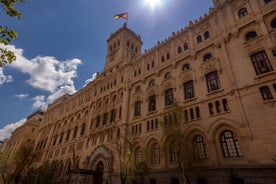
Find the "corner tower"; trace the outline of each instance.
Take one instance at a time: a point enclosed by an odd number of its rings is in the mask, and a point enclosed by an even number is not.
[[[108,47],[106,56],[106,60],[104,70],[108,70],[120,64],[125,64],[128,62],[132,61],[132,59],[138,58],[141,54],[142,41],[141,40],[140,35],[138,35],[131,30],[127,28],[127,24],[125,22],[122,27],[114,33],[111,34],[109,39],[107,41]]]

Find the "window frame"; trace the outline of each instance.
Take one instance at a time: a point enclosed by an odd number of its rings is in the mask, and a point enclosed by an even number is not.
[[[166,89],[165,92],[165,106],[168,106],[173,104],[174,102],[173,88],[168,88],[170,89]]]
[[[208,159],[207,151],[206,148],[206,144],[204,139],[203,136],[199,135],[196,135],[193,140],[193,147],[195,155],[195,159],[198,160],[203,160]]]
[[[185,100],[190,99],[195,97],[194,84],[193,80],[189,80],[191,81],[186,81],[183,85],[184,98]]]
[[[242,157],[242,154],[240,145],[237,137],[236,134],[229,130],[226,130],[222,132],[220,136],[220,143],[222,151],[224,158],[229,158]]]
[[[251,60],[252,63],[256,73],[256,75],[259,75],[273,71],[273,69],[269,59],[265,51],[264,50],[253,54],[250,56]]]
[[[214,72],[207,73],[205,76],[207,85],[208,93],[221,89],[220,81],[219,80],[219,76],[217,71],[212,71]]]

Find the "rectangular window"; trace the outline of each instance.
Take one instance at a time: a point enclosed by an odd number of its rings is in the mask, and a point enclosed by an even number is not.
[[[190,98],[194,98],[194,90],[193,81],[187,81],[189,82],[185,82],[183,85],[184,91],[184,96],[185,100]]]
[[[135,102],[134,109],[134,116],[140,116],[141,114],[141,103],[142,102],[139,101]]]
[[[255,70],[256,74],[258,75],[269,72],[273,71],[272,67],[268,58],[265,51],[260,51],[262,52],[259,52],[255,54],[251,55],[251,60]]]
[[[262,95],[264,101],[268,100],[272,100],[273,98],[273,97],[268,86],[264,86],[260,88],[260,91]]]
[[[173,94],[173,90],[171,87],[169,90],[168,88],[165,92],[165,106],[172,105],[174,101],[173,97],[174,99]]]
[[[213,71],[215,72],[208,73],[206,76],[206,80],[207,84],[208,92],[211,92],[217,90],[221,88],[220,85],[220,84],[217,71]]]
[[[153,95],[149,97],[149,112],[157,110],[156,109],[156,97],[157,96]]]

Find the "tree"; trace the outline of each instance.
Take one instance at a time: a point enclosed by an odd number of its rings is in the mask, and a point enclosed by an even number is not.
[[[14,7],[15,3],[23,3],[27,0],[0,0],[0,7],[4,12],[6,14],[11,17],[14,17],[20,19],[22,15],[21,14],[18,10]],[[15,30],[8,28],[10,27],[4,26],[4,27],[0,25],[0,46],[3,44],[5,46],[9,45],[11,41],[12,40],[16,38],[17,38],[17,33]],[[16,57],[14,53],[6,48],[0,47],[0,67],[4,66],[6,64],[11,63],[16,60]]]
[[[175,102],[171,108],[167,110],[164,115],[163,130],[163,135],[167,141],[165,141],[164,146],[170,146],[169,152],[170,150],[174,148],[174,158],[178,166],[178,169],[180,173],[183,183],[186,184],[188,180],[187,175],[191,176],[191,175],[195,174],[194,159],[194,152],[192,148],[188,138],[185,134],[184,132],[188,127],[189,125],[187,123],[186,118],[184,114],[184,109],[179,103]],[[174,147],[172,148],[171,143],[173,142]]]
[[[56,172],[58,168],[58,162],[59,161],[55,160],[50,162],[48,161],[44,162],[40,167],[36,168],[31,168],[28,172],[24,182],[26,183],[39,184],[45,184],[52,183],[52,182],[54,179]]]
[[[117,145],[116,143],[118,153],[119,161],[119,174],[121,182],[121,184],[125,184],[127,180],[127,178],[129,174],[129,169],[130,161],[132,150],[132,139],[130,139],[127,135],[125,138],[124,136],[121,140],[117,141]]]
[[[39,152],[35,151],[34,150],[34,144],[30,141],[26,141],[21,144],[18,149],[13,156],[11,162],[12,160],[13,172],[10,174],[11,178],[12,179],[13,179],[15,184],[18,184],[21,177],[25,174],[30,170],[32,164],[35,162],[39,155]]]

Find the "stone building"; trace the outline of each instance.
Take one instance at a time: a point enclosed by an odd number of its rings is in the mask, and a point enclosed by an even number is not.
[[[35,111],[35,112],[28,116],[26,121],[24,124],[13,131],[11,137],[8,139],[4,141],[5,145],[3,149],[3,151],[9,155],[12,155],[18,149],[21,144],[27,141],[29,141],[35,143],[35,142],[37,138],[39,128],[43,118],[43,115],[44,111],[40,110]]]
[[[186,127],[182,130],[194,151],[198,171],[196,175],[186,174],[186,183],[209,183],[213,184],[238,183],[272,184],[276,182],[275,172],[276,166],[275,158],[276,154],[276,105],[276,0],[213,0],[214,7],[206,14],[177,32],[173,32],[169,38],[159,42],[151,49],[141,52],[142,39],[125,24],[107,39],[108,47],[104,70],[88,85],[72,95],[66,94],[47,107],[41,124],[36,145],[36,150],[43,150],[41,161],[50,160],[60,160],[60,168],[57,174],[57,182],[101,183],[105,184],[120,183],[119,179],[120,167],[126,166],[125,161],[129,160],[128,170],[129,175],[128,182],[159,184],[172,183],[172,184],[183,183],[177,167],[177,146],[175,140],[163,134],[164,113],[171,109],[176,102],[182,106]],[[143,162],[146,168],[143,175],[137,180],[131,175],[134,163]]]

